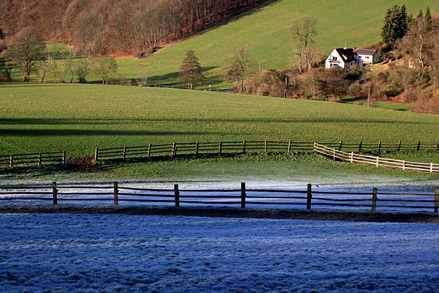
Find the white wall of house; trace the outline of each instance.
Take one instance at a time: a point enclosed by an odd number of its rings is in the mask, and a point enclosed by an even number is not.
[[[330,68],[334,68],[332,67],[338,66],[343,68],[346,69],[346,65],[342,58],[335,49],[334,49],[325,62],[325,68],[329,69]]]
[[[351,61],[345,62],[343,58],[342,57],[336,49],[334,49],[325,62],[325,68],[329,69],[334,67],[337,66],[341,67],[348,71],[350,70],[352,66],[356,65],[360,67],[364,66],[363,65],[363,61],[358,55],[354,53],[354,55],[355,61]]]
[[[362,61],[363,65],[370,65],[374,64],[374,56],[372,55],[364,55],[358,54],[358,56]]]

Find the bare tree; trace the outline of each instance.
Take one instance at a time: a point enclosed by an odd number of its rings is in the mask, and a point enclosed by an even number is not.
[[[29,81],[32,72],[37,72],[39,64],[45,60],[43,52],[45,48],[45,44],[39,41],[34,30],[29,28],[24,28],[19,34],[12,38],[5,53],[7,59],[11,60],[15,67],[20,71],[25,82]]]
[[[239,92],[244,92],[244,83],[247,78],[253,75],[256,71],[256,62],[246,46],[240,46],[232,49],[231,55],[226,58],[226,65],[224,69],[225,74],[227,81],[236,82],[240,84]]]
[[[306,16],[299,19],[292,21],[290,29],[293,46],[293,53],[298,59],[298,66],[300,71],[303,71],[304,67],[309,70],[311,69],[313,60],[315,53],[315,45],[314,38],[317,34],[317,30],[316,26],[317,20],[309,16]]]
[[[432,44],[430,42],[431,38],[430,33],[427,29],[427,21],[422,17],[420,17],[414,20],[413,20],[408,31],[402,40],[401,47],[413,57],[416,59],[422,69],[423,69],[427,53]]]
[[[106,84],[108,77],[109,74],[113,73],[117,73],[118,66],[116,61],[114,58],[106,57],[96,57],[91,59],[89,66],[89,70],[102,79],[102,84]]]

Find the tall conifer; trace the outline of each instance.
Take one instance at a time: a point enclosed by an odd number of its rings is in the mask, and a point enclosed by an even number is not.
[[[383,42],[392,46],[399,40],[404,37],[408,30],[410,19],[411,17],[408,15],[407,10],[405,5],[400,6],[396,5],[387,11],[384,21],[384,25],[382,29],[381,35],[383,39]]]
[[[186,54],[181,66],[178,76],[180,82],[188,83],[188,89],[193,89],[194,85],[202,84],[205,78],[202,72],[202,68],[195,54],[194,50],[189,50]]]

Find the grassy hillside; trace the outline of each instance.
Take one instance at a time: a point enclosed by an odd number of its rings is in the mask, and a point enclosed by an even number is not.
[[[207,31],[203,34],[175,44],[168,45],[151,56],[142,60],[135,60],[131,58],[119,59],[119,72],[124,72],[128,77],[137,78],[141,69],[146,69],[152,83],[175,83],[179,67],[187,50],[193,49],[198,56],[208,78],[205,86],[211,85],[215,88],[224,88],[230,86],[222,82],[220,69],[224,64],[224,57],[230,53],[230,49],[240,44],[247,45],[263,69],[273,68],[282,69],[290,68],[290,59],[291,45],[289,35],[289,27],[292,20],[303,15],[309,15],[316,18],[319,35],[315,38],[320,53],[329,54],[334,47],[343,47],[346,43],[347,47],[369,47],[380,41],[380,34],[385,14],[388,8],[394,5],[401,5],[405,3],[409,11],[416,16],[421,8],[424,12],[428,5],[433,15],[439,15],[439,2],[430,0],[420,0],[392,1],[380,0],[361,4],[346,0],[322,1],[278,0],[267,6],[232,20],[219,27]]]
[[[381,140],[385,143],[395,143],[400,140],[406,143],[422,142],[432,144],[439,140],[439,116],[424,115],[406,112],[344,104],[227,94],[211,92],[132,87],[68,84],[0,84],[2,105],[0,109],[0,154],[41,152],[66,150],[70,155],[92,155],[94,148],[129,146],[178,142],[209,142],[247,140],[305,141],[335,142],[342,140],[346,142],[357,143],[361,140],[371,143],[375,143]]]

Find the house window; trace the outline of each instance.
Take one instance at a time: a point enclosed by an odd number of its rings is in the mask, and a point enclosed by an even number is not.
[[[333,61],[337,61],[337,57],[333,56],[333,60],[332,58]]]

